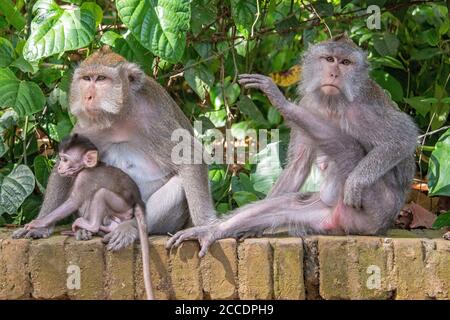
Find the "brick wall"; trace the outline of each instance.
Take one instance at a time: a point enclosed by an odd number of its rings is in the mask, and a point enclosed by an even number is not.
[[[272,238],[250,239],[240,242],[227,238],[214,244],[205,258],[198,259],[198,246],[196,242],[185,242],[176,250],[165,250],[166,237],[150,237],[151,269],[157,299],[414,299],[449,299],[450,283],[450,242],[438,238],[340,237]],[[0,232],[0,299],[142,299],[144,295],[140,249],[138,245],[115,253],[107,252],[99,238],[84,242],[60,235],[40,240],[11,240],[8,232]],[[79,275],[79,289],[73,289],[73,275]]]

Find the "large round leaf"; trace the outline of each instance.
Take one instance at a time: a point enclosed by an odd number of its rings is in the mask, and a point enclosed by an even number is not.
[[[371,77],[384,89],[388,91],[391,94],[392,100],[397,101],[402,101],[403,97],[403,89],[401,84],[398,80],[388,73],[382,70],[373,70],[371,73]]]
[[[136,62],[143,66],[151,66],[153,61],[153,55],[137,41],[137,39],[128,31],[122,35],[112,31],[105,32],[100,40],[103,43],[108,45],[117,53],[123,56],[129,61]]]
[[[31,170],[25,165],[20,165],[13,169],[8,176],[4,177],[3,181],[0,187],[0,213],[6,212],[10,214],[14,214],[26,198],[30,195],[33,190],[35,186],[35,179]]]
[[[34,18],[31,25],[31,34],[24,47],[23,54],[26,60],[33,61],[70,50],[74,50],[88,45],[94,38],[96,26],[96,19],[94,14],[89,6],[81,8],[74,6],[65,7],[64,9],[56,4],[53,0],[38,0],[33,8]]]
[[[205,99],[206,95],[210,90],[214,83],[215,78],[213,72],[209,69],[208,69],[206,65],[202,64],[198,64],[194,65],[196,61],[190,60],[186,64],[186,69],[184,73],[185,79],[191,88],[196,92],[199,97],[203,100]]]
[[[13,46],[12,45],[9,40],[0,37],[0,67],[6,67],[10,65],[14,60],[15,55]]]
[[[450,196],[450,128],[441,136],[439,140],[436,144],[435,149],[432,153],[430,159],[428,177],[429,195],[433,195]]]
[[[186,34],[189,29],[190,15],[190,0],[116,0],[116,5],[120,18],[142,45],[158,56],[170,62],[178,62],[183,55],[186,44]]]
[[[253,182],[254,190],[267,194],[274,184],[278,178],[282,170],[281,163],[279,155],[279,143],[274,142],[269,144],[262,150],[256,155],[256,159],[251,160],[257,160],[257,164],[255,172],[251,174],[251,181]]]
[[[45,104],[45,98],[40,88],[36,83],[28,81],[22,81],[16,78],[14,74],[8,69],[0,69],[0,107],[9,107],[14,109],[20,117],[21,116],[30,115],[39,111],[42,110]]]

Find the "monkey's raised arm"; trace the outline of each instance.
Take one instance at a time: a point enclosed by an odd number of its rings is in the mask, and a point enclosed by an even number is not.
[[[287,165],[266,197],[274,197],[285,193],[296,192],[301,188],[310,172],[314,156],[313,153],[312,147],[306,144],[302,140],[302,133],[294,128],[291,131],[291,135],[289,147],[289,159]]]

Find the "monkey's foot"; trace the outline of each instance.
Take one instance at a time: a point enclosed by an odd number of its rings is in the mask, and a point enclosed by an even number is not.
[[[93,236],[93,233],[85,229],[77,229],[75,233],[75,236],[76,240],[82,241],[91,240]]]
[[[443,235],[443,238],[446,240],[450,240],[450,231],[449,231],[447,232]]]
[[[106,249],[113,251],[117,251],[124,248],[129,246],[129,245],[133,244],[138,237],[138,231],[136,227],[131,223],[131,220],[120,223],[115,230],[109,233],[104,236],[102,241],[107,244]]]
[[[52,228],[39,228],[28,230],[25,228],[21,228],[13,232],[12,237],[12,238],[16,239],[23,238],[33,238],[31,239],[45,238],[49,237],[52,232]]]
[[[169,249],[173,247],[178,247],[183,241],[190,240],[198,240],[201,247],[199,254],[200,259],[207,253],[208,249],[212,243],[220,238],[216,230],[218,229],[213,226],[209,225],[210,226],[204,226],[194,227],[184,230],[179,231],[173,236],[169,240],[166,245],[166,248]]]

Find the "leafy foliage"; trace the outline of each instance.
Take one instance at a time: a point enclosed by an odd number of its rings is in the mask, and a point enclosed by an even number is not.
[[[71,75],[78,62],[105,44],[129,60],[137,63],[167,89],[191,121],[200,121],[202,126],[197,133],[210,150],[216,142],[213,128],[223,133],[229,128],[237,146],[243,147],[247,156],[251,147],[256,144],[258,152],[253,161],[248,157],[233,164],[214,163],[210,166],[209,177],[217,211],[221,214],[250,202],[264,198],[285,165],[289,132],[280,114],[260,92],[244,90],[235,82],[238,74],[255,72],[271,76],[289,98],[296,99],[296,83],[301,77],[299,59],[309,44],[329,38],[328,27],[334,35],[346,31],[354,41],[368,52],[372,78],[381,85],[402,110],[413,116],[424,133],[439,130],[424,137],[418,164],[423,178],[428,173],[430,192],[435,195],[450,195],[449,142],[450,131],[441,130],[449,124],[450,100],[448,93],[450,66],[450,22],[445,1],[422,3],[400,0],[367,1],[363,0],[319,0],[315,1],[267,0],[250,1],[238,0],[103,0],[99,1],[71,0],[1,0],[0,6],[0,223],[25,223],[36,215],[54,162],[57,143],[72,130],[75,120],[68,112],[68,93]],[[366,7],[372,4],[381,6],[380,29],[368,29]],[[320,174],[314,169],[302,190],[309,191],[317,190]],[[266,146],[249,133],[259,133],[260,128],[268,130]]]

